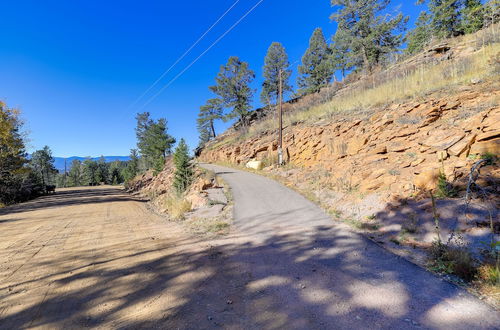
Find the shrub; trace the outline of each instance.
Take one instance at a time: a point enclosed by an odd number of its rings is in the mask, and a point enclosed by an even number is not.
[[[491,165],[495,162],[496,158],[496,155],[492,153],[486,152],[481,155],[480,158],[485,160],[486,161],[486,165]]]
[[[477,273],[476,262],[467,248],[462,246],[458,247],[451,247],[438,242],[434,242],[430,250],[431,264],[431,269],[440,273],[453,274],[466,281],[472,281]]]
[[[413,212],[409,214],[407,218],[404,219],[402,225],[402,230],[409,233],[416,233],[418,230],[418,217],[416,213],[414,212]]]
[[[443,171],[441,171],[439,176],[438,177],[438,182],[436,192],[436,197],[441,198],[452,197],[456,196],[456,192],[452,185],[448,182],[446,176]]]

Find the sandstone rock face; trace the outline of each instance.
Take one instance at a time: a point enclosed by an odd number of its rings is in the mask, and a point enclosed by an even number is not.
[[[499,155],[500,153],[500,138],[488,141],[478,142],[471,146],[470,154],[486,154],[486,153],[495,155]]]
[[[283,133],[284,139],[285,160],[300,168],[327,171],[328,180],[333,183],[349,178],[350,184],[361,192],[387,191],[394,194],[410,194],[416,189],[426,190],[435,188],[440,169],[444,168],[449,180],[464,178],[474,161],[474,156],[486,153],[500,155],[500,108],[495,101],[500,95],[500,84],[480,84],[444,98],[439,94],[429,96],[425,102],[415,102],[391,104],[381,108],[370,110],[374,113],[362,120],[353,116],[340,116],[330,122],[324,120],[315,125],[298,124],[286,127]],[[214,142],[220,147],[208,147],[201,152],[200,160],[207,162],[228,162],[236,164],[245,164],[252,160],[277,159],[277,145],[275,129],[236,143],[217,143],[228,136]]]

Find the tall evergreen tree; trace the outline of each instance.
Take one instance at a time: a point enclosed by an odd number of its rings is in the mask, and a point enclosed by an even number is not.
[[[109,177],[110,176],[109,169],[109,164],[108,164],[103,156],[101,156],[97,163],[96,179],[98,183],[102,183],[107,184],[110,182]]]
[[[198,115],[197,122],[197,127],[200,137],[200,145],[202,145],[211,139],[216,137],[216,133],[214,124],[215,120],[222,119],[223,117],[223,106],[222,101],[218,98],[214,98],[207,101],[205,105],[200,107],[200,111]]]
[[[338,26],[338,32],[335,36],[335,41],[348,46],[350,61],[355,67],[364,69],[370,71],[376,66],[382,63],[388,55],[396,51],[401,45],[403,41],[403,37],[402,33],[405,29],[409,17],[405,17],[400,13],[394,17],[384,13],[391,0],[331,0],[332,6],[338,7],[336,12],[331,15],[331,19],[337,22]]]
[[[432,29],[430,24],[431,18],[430,14],[423,10],[420,14],[416,23],[416,27],[408,33],[406,37],[407,41],[407,47],[405,53],[412,55],[417,53],[421,51],[424,47],[428,45],[432,37]]]
[[[69,183],[70,186],[80,186],[83,184],[82,175],[83,177],[82,169],[82,165],[80,160],[76,159],[74,159],[71,164],[70,169],[68,173]]]
[[[193,175],[193,171],[192,166],[190,162],[189,150],[187,145],[184,139],[181,139],[173,155],[173,160],[175,167],[173,186],[178,194],[182,193],[186,191],[192,181]]]
[[[156,173],[160,172],[163,169],[166,156],[170,154],[172,146],[175,142],[175,139],[167,133],[167,122],[165,118],[161,118],[156,121],[150,118],[150,113],[145,112],[137,115],[136,120],[137,118],[136,134],[138,142],[137,143],[140,153],[145,163],[146,169],[154,169]]]
[[[261,102],[269,106],[276,104],[278,100],[280,80],[280,71],[281,75],[283,93],[290,92],[293,90],[289,83],[289,79],[292,72],[289,68],[290,65],[286,51],[282,44],[278,42],[273,42],[267,52],[264,62],[263,73],[264,79],[263,86],[260,98],[261,98]]]
[[[461,27],[464,33],[472,33],[476,32],[481,29],[482,29],[485,23],[485,8],[480,0],[465,0],[464,6],[461,14],[462,18],[462,22]]]
[[[453,35],[462,31],[460,16],[463,3],[464,0],[429,0],[429,10],[431,17],[431,25],[434,36],[438,38],[447,38],[453,36]],[[417,3],[421,4],[426,2],[426,0],[419,0]]]
[[[53,183],[53,179],[57,171],[54,166],[54,159],[52,155],[52,152],[48,146],[45,146],[43,149],[35,151],[32,155],[30,162],[31,165],[39,177],[45,190],[45,186]]]
[[[123,173],[124,166],[124,162],[116,161],[115,161],[109,164],[109,176],[108,180],[110,184],[115,185],[121,184],[124,180]]]
[[[86,185],[91,186],[96,186],[99,182],[97,173],[98,171],[98,166],[96,162],[89,158],[85,160],[82,164],[83,183]]]
[[[139,157],[138,153],[136,149],[131,149],[130,152],[130,159],[127,163],[127,165],[125,170],[124,181],[128,181],[136,177],[136,176],[139,172]]]
[[[322,87],[326,85],[331,81],[333,74],[333,69],[331,59],[331,51],[328,46],[321,28],[316,28],[313,33],[310,39],[308,48],[302,58],[302,63],[298,68],[300,75],[298,79],[298,84],[302,93],[310,93],[319,91]]]
[[[245,129],[248,125],[248,118],[251,108],[251,100],[254,92],[250,86],[251,83],[255,77],[254,73],[249,67],[248,63],[240,60],[238,57],[232,56],[234,57],[230,57],[226,65],[221,66],[220,71],[216,78],[216,85],[209,88],[220,97],[223,107],[231,109],[229,114],[227,116],[228,119],[239,118],[241,124]]]
[[[335,72],[340,71],[342,79],[344,79],[348,70],[352,69],[353,65],[350,60],[348,52],[350,47],[345,43],[342,42],[342,38],[334,35],[333,40],[339,40],[333,44],[331,48],[332,52],[331,60],[334,73]],[[341,33],[341,31],[337,31],[337,33]]]

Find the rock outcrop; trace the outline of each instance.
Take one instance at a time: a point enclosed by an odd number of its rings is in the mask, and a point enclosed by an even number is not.
[[[361,192],[368,192],[386,190],[399,194],[409,194],[418,189],[432,189],[436,187],[438,174],[442,169],[450,182],[462,179],[467,175],[471,165],[478,156],[485,154],[499,155],[500,149],[500,109],[496,101],[500,97],[499,83],[470,86],[453,95],[441,97],[437,94],[429,96],[426,101],[393,104],[370,111],[371,115],[362,119],[357,118],[336,120],[328,123],[322,122],[312,125],[297,125],[284,128],[284,153],[286,162],[302,168],[318,168],[329,172],[328,181],[332,185],[348,176]],[[206,162],[225,162],[243,165],[254,159],[269,164],[277,155],[276,131],[270,131],[237,143],[225,144],[218,140],[203,150],[199,158]]]

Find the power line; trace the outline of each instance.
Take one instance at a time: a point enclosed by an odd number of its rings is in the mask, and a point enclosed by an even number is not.
[[[138,109],[141,110],[154,100],[158,96],[167,88],[180,77],[200,59],[212,48],[238,25],[253,11],[265,0],[261,0],[255,5],[247,12],[234,24],[224,33],[213,43],[193,61],[178,74],[172,79],[155,94],[144,104]]]
[[[234,7],[238,4],[240,0],[236,0],[222,15],[200,36],[198,40],[193,43],[170,67],[160,75],[160,77],[143,92],[129,107],[130,108],[134,106],[150,91],[183,59],[187,56],[196,45],[216,26]]]

